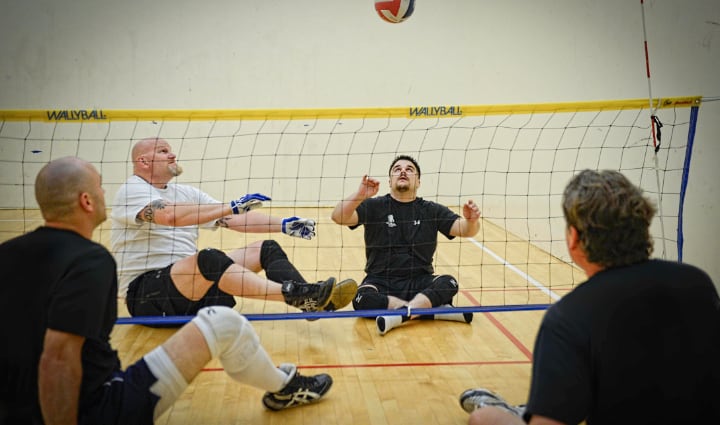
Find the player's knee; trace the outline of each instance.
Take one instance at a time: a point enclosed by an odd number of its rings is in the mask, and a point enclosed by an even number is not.
[[[213,357],[222,357],[225,352],[230,351],[235,351],[240,347],[244,347],[241,351],[246,351],[249,353],[254,353],[259,345],[259,340],[254,330],[247,319],[242,315],[233,309],[222,306],[213,306],[200,309],[196,317],[191,320],[196,325],[204,336]]]
[[[431,301],[433,307],[435,307],[450,303],[455,295],[457,294],[459,288],[456,279],[450,275],[439,275],[435,277],[431,286],[421,292]]]
[[[274,240],[263,240],[260,251],[260,259],[261,267],[265,270],[267,270],[273,262],[280,260],[288,260],[287,255],[280,245]]]
[[[388,298],[385,294],[380,294],[376,288],[370,286],[362,285],[358,289],[355,297],[353,300],[353,306],[355,310],[362,310],[385,309],[388,307]]]
[[[223,274],[234,262],[228,255],[221,251],[213,248],[207,248],[200,251],[197,256],[197,265],[200,272],[205,279],[213,282],[217,282]]]

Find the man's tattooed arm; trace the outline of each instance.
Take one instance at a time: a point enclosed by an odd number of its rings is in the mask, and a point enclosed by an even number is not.
[[[139,212],[137,216],[137,219],[144,222],[149,222],[149,223],[153,222],[156,210],[160,210],[165,208],[168,204],[163,200],[154,200]]]
[[[230,217],[221,217],[220,219],[216,220],[215,225],[219,227],[229,228],[230,224],[229,225]]]

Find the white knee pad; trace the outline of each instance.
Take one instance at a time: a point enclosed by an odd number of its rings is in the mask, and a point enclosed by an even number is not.
[[[219,306],[202,308],[192,321],[200,330],[207,342],[213,357],[218,356],[227,374],[236,380],[252,386],[270,391],[277,391],[285,386],[288,379],[287,374],[275,366],[266,352],[260,344],[259,339],[253,328],[246,318],[231,308]]]
[[[227,353],[232,352],[233,358],[243,362],[253,357],[259,346],[259,338],[246,318],[233,309],[222,306],[212,306],[201,309],[192,321],[198,327],[205,338],[213,356],[225,360]]]

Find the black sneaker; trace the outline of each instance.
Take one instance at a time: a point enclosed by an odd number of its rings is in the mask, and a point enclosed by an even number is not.
[[[279,368],[287,373],[290,378],[288,384],[281,390],[275,393],[267,392],[263,397],[262,401],[265,407],[271,410],[277,411],[319,401],[331,388],[333,381],[330,375],[326,374],[320,374],[312,376],[304,376],[299,374],[295,365],[294,364],[281,364]]]
[[[356,294],[358,286],[355,280],[351,279],[345,279],[335,284],[328,303],[327,305],[317,311],[327,311],[329,312],[337,310],[346,306],[350,303]],[[306,321],[315,321],[319,319],[316,317],[314,318],[307,318]]]
[[[312,312],[321,311],[328,304],[335,285],[335,278],[331,277],[326,280],[315,283],[304,283],[292,281],[286,281],[282,283],[282,293],[287,304],[296,307],[305,312]]]
[[[503,398],[484,388],[478,388],[474,389],[469,389],[463,392],[460,397],[460,402],[461,406],[466,412],[470,413],[480,408],[488,406],[493,406],[499,408],[519,417],[523,416],[525,409],[525,405],[513,406],[507,403]]]
[[[357,283],[354,279],[348,278],[350,279],[345,279],[337,283],[334,288],[330,298],[330,302],[321,310],[325,311],[333,311],[341,309],[348,305],[356,295],[358,287]]]

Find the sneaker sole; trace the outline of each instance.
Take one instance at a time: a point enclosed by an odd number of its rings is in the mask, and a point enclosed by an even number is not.
[[[386,329],[385,331],[386,326],[385,322],[385,318],[381,316],[377,316],[379,317],[376,317],[376,324],[378,331],[381,336],[386,334]]]
[[[325,308],[325,311],[332,311],[341,309],[350,304],[357,292],[358,286],[357,282],[353,279],[346,279],[339,282],[334,286],[333,291],[330,297],[330,301]]]

